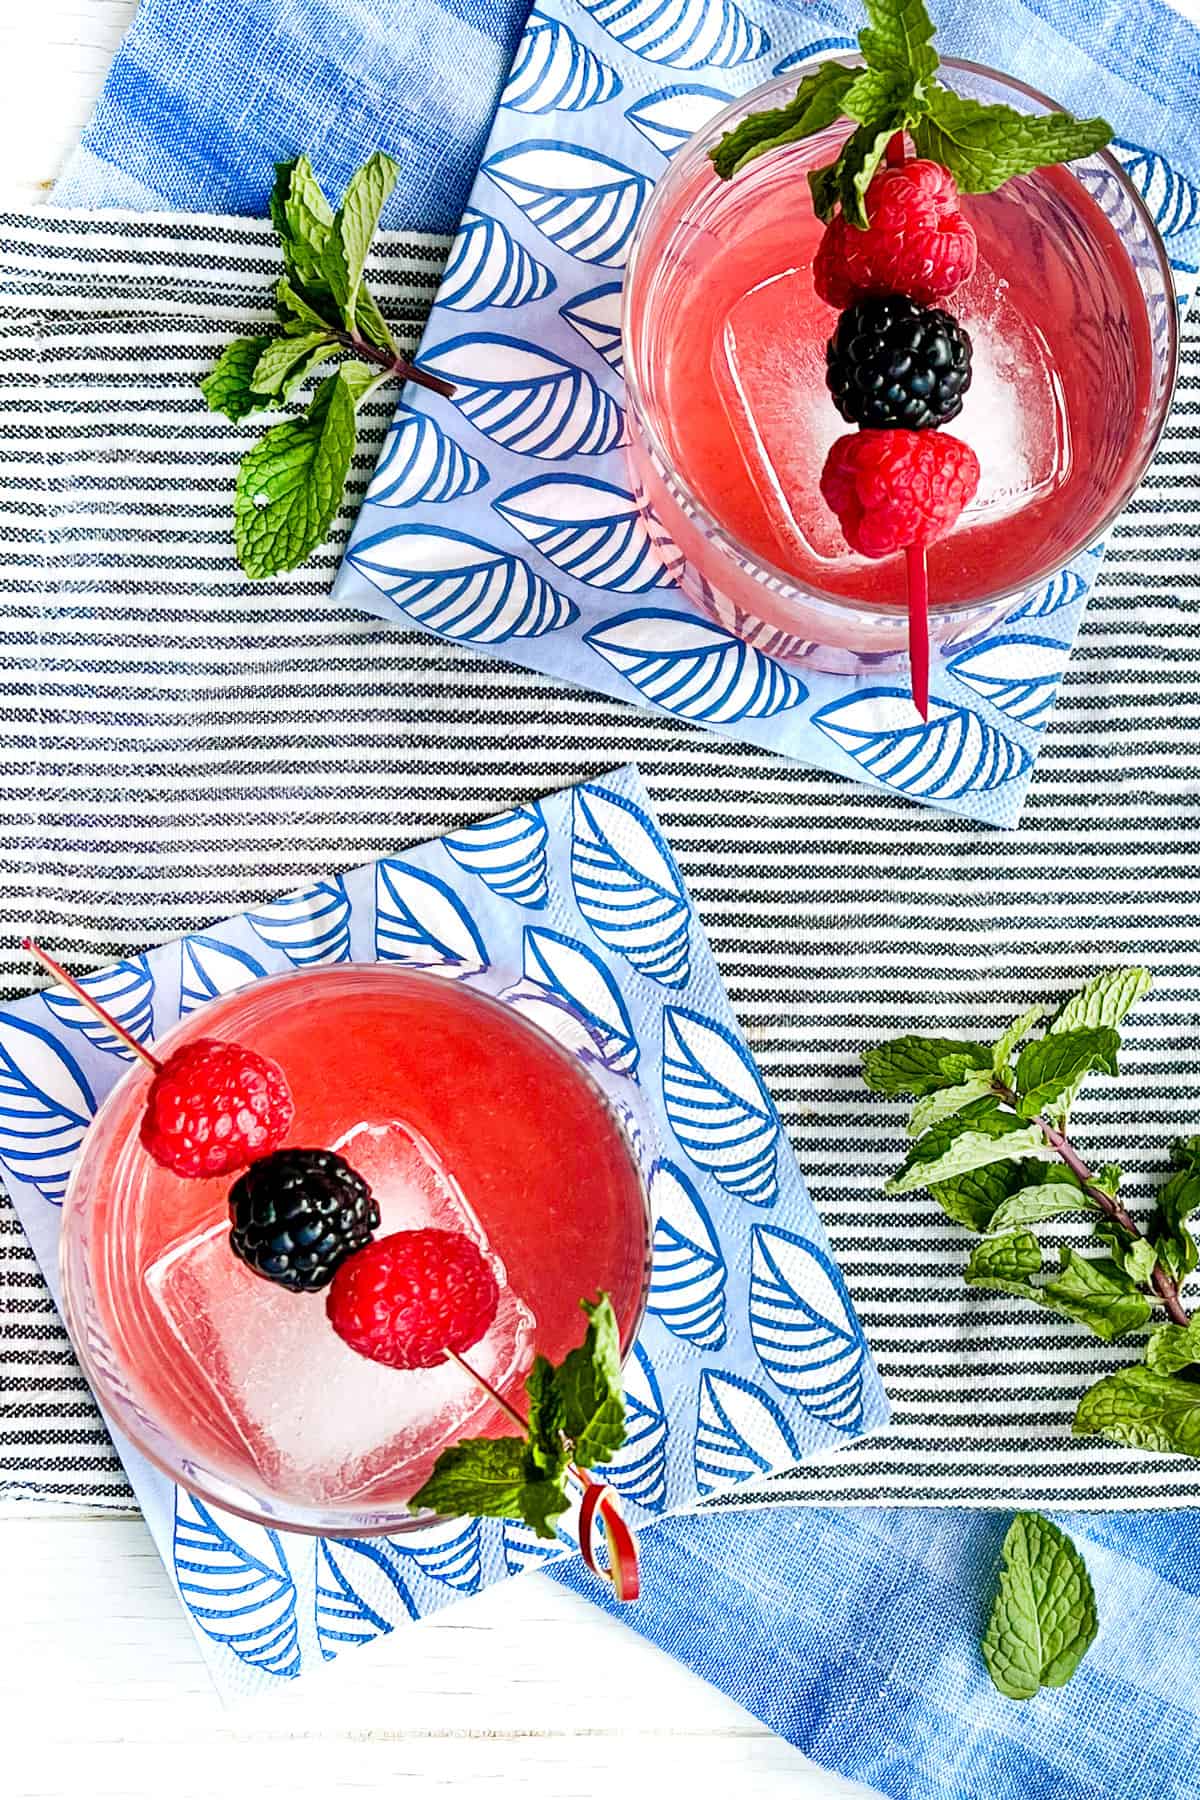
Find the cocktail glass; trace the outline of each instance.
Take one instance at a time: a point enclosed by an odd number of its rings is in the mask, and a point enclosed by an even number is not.
[[[369,1182],[381,1208],[380,1234],[427,1225],[468,1232],[495,1264],[503,1293],[495,1323],[467,1357],[502,1396],[524,1409],[523,1383],[536,1350],[557,1361],[584,1336],[580,1298],[610,1293],[627,1350],[642,1319],[650,1263],[646,1131],[636,1084],[605,1063],[605,1047],[579,1015],[548,992],[526,984],[497,997],[490,975],[450,965],[422,969],[383,963],[294,970],[211,1002],[155,1044],[160,1056],[199,1036],[249,1044],[285,1068],[297,1109],[287,1145],[337,1149]],[[85,1371],[108,1417],[151,1461],[195,1494],[265,1524],[345,1535],[394,1532],[423,1525],[406,1508],[442,1449],[462,1436],[511,1434],[511,1422],[454,1362],[424,1371],[397,1371],[361,1358],[338,1339],[325,1317],[326,1292],[295,1294],[249,1271],[229,1250],[227,1198],[232,1179],[184,1180],[152,1161],[137,1137],[151,1072],[140,1062],[124,1076],[92,1121],[65,1200],[60,1258],[68,1326]]]
[[[825,391],[823,350],[837,317],[813,292],[812,261],[823,228],[813,212],[805,171],[834,159],[849,123],[760,158],[728,182],[715,176],[707,151],[749,112],[785,104],[800,78],[795,70],[722,111],[676,155],[639,222],[625,282],[623,332],[632,472],[652,537],[684,590],[725,625],[784,659],[848,673],[902,663],[907,646],[904,558],[871,561],[850,551],[817,486],[829,445],[848,429]],[[1103,152],[1066,167],[1048,168],[962,202],[980,241],[978,273],[946,303],[974,337],[974,378],[961,413],[947,428],[973,445],[983,466],[979,492],[950,534],[929,549],[931,636],[942,648],[975,636],[1044,585],[1106,531],[1143,475],[1168,414],[1177,364],[1177,314],[1169,261],[1146,209],[1115,156]],[[972,64],[944,60],[942,78],[964,95],[1031,113],[1054,103],[1010,78]]]

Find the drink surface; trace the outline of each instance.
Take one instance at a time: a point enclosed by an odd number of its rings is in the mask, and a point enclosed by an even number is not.
[[[631,1151],[606,1099],[574,1058],[505,1007],[446,977],[369,966],[297,974],[218,1001],[191,1020],[188,1036],[218,1036],[252,1045],[284,1067],[297,1107],[287,1145],[336,1148],[368,1180],[381,1208],[379,1235],[426,1224],[468,1232],[493,1261],[503,1290],[497,1320],[467,1356],[498,1389],[518,1401],[535,1350],[558,1360],[584,1336],[580,1298],[609,1291],[626,1340],[641,1306],[647,1252],[644,1186]],[[249,1271],[228,1248],[228,1180],[184,1181],[152,1162],[136,1140],[146,1082],[132,1080],[115,1115],[104,1114],[71,1203],[84,1206],[95,1320],[138,1405],[194,1464],[269,1500],[286,1517],[287,1507],[398,1509],[424,1480],[440,1450],[460,1437],[512,1431],[499,1409],[452,1362],[427,1371],[397,1371],[363,1359],[340,1341],[325,1318],[326,1293],[296,1295]]]
[[[819,475],[831,442],[848,430],[824,387],[825,345],[838,317],[813,291],[812,262],[823,228],[813,213],[805,171],[835,155],[838,130],[763,158],[726,184],[699,166],[642,254],[629,304],[651,420],[676,472],[719,523],[753,555],[811,592],[862,601],[904,602],[903,559],[866,560],[850,551],[819,492]],[[974,279],[945,302],[973,336],[975,372],[960,415],[945,427],[974,447],[983,469],[979,493],[948,537],[929,551],[933,601],[968,602],[1033,584],[1100,528],[1142,450],[1154,373],[1145,300],[1133,265],[1109,219],[1068,169],[1051,168],[962,202],[979,238],[979,263]],[[706,569],[703,537],[684,528],[685,552],[719,586],[719,568]],[[658,511],[665,511],[658,483],[648,475]]]

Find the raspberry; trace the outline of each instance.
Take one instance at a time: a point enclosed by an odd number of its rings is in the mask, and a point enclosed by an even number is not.
[[[230,1192],[231,1246],[236,1255],[259,1274],[293,1291],[313,1291],[328,1285],[341,1262],[369,1243],[380,1221],[379,1209],[364,1178],[335,1152],[288,1147],[257,1160],[241,1175]]]
[[[849,547],[870,558],[882,558],[913,545],[929,544],[949,531],[977,488],[981,471],[973,449],[954,436],[940,431],[866,430],[837,439],[829,451],[820,481],[821,493],[838,518]]]
[[[431,1368],[446,1361],[445,1351],[463,1352],[485,1335],[498,1310],[499,1290],[494,1271],[474,1242],[464,1233],[427,1228],[398,1232],[378,1240],[346,1259],[337,1270],[326,1303],[327,1316],[338,1336],[361,1355],[399,1369]]]
[[[842,313],[835,335],[828,341],[826,382],[840,415],[847,421],[871,428],[901,427],[920,431],[946,423],[962,410],[962,396],[970,385],[972,347],[969,335],[950,314],[939,309],[920,307],[904,296],[872,294]]]
[[[959,198],[954,180],[945,169],[930,160],[915,160],[882,169],[872,180],[866,194],[867,230],[857,229],[839,213],[827,227],[814,260],[814,282],[818,295],[834,308],[843,309],[869,293],[903,294],[925,306],[948,296],[974,273],[977,249],[974,229],[958,210]]]
[[[207,1178],[230,1173],[273,1151],[291,1126],[295,1109],[284,1073],[275,1062],[237,1044],[198,1038],[178,1048],[154,1075],[140,1129],[141,1142],[156,1162],[184,1177]]]

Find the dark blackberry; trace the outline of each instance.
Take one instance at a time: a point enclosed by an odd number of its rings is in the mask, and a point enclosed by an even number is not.
[[[368,1244],[380,1222],[380,1211],[364,1178],[333,1151],[283,1148],[251,1164],[230,1190],[231,1244],[234,1253],[257,1273],[294,1291],[314,1291],[327,1285],[344,1259]]]
[[[870,295],[843,312],[827,348],[826,382],[838,411],[845,420],[871,429],[902,428],[920,430],[944,424],[957,416],[971,379],[971,341],[965,329],[945,310],[923,307],[902,295]]]

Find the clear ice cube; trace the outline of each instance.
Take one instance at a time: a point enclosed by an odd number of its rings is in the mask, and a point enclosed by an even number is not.
[[[173,1247],[146,1270],[147,1287],[216,1413],[230,1423],[259,1472],[275,1492],[310,1503],[364,1496],[384,1480],[390,1488],[423,1475],[437,1451],[469,1430],[491,1403],[453,1362],[422,1371],[396,1371],[358,1356],[332,1331],[325,1314],[326,1293],[296,1295],[253,1274],[229,1251],[227,1222],[221,1221]],[[472,1364],[500,1389],[532,1362],[534,1317],[509,1287],[475,1214],[431,1148],[402,1125],[359,1126],[335,1145],[369,1181],[381,1207],[380,1235],[423,1225],[466,1231],[491,1259],[501,1283],[501,1303],[492,1328],[470,1353]]]

